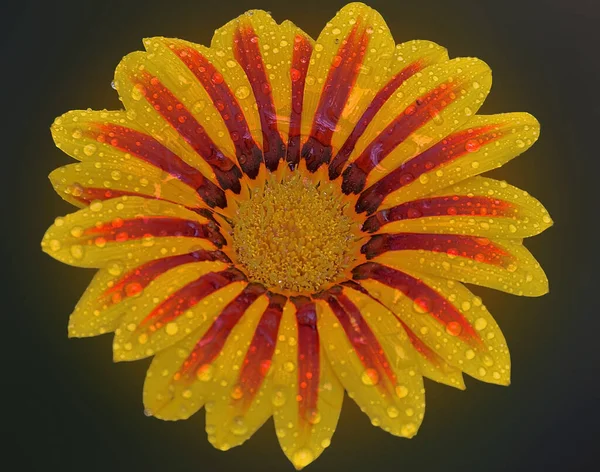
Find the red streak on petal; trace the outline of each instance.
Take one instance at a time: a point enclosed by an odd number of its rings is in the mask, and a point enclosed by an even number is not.
[[[483,343],[475,330],[461,312],[442,295],[427,285],[422,281],[396,269],[376,263],[368,262],[353,269],[353,275],[355,280],[371,279],[398,290],[411,299],[419,308],[418,313],[424,316],[434,316],[445,328],[451,323],[456,323],[461,328],[454,331],[456,336],[466,342],[477,347],[482,347]]]
[[[311,133],[302,150],[302,156],[307,160],[307,168],[312,172],[316,171],[320,165],[329,163],[332,154],[331,143],[333,134],[356,81],[365,56],[370,38],[367,27],[358,18],[356,23],[348,35],[343,41],[336,55],[333,60],[322,90],[318,105],[314,116]]]
[[[385,353],[376,336],[363,318],[359,308],[348,298],[341,287],[337,286],[320,295],[328,304],[344,330],[349,341],[371,380],[375,384],[384,392],[392,392],[397,380]]]
[[[290,116],[289,136],[287,154],[287,161],[289,166],[293,168],[298,165],[300,158],[301,122],[304,94],[305,81],[312,52],[312,46],[306,37],[298,34],[295,38],[290,72],[291,84],[291,100],[292,108]]]
[[[135,130],[118,125],[102,123],[90,123],[90,129],[85,132],[86,136],[130,154],[151,165],[159,168],[196,190],[206,203],[212,207],[217,206],[222,208],[226,206],[226,201],[223,191],[196,169],[192,167],[167,148],[150,136]]]
[[[459,131],[449,136],[425,151],[404,163],[367,189],[360,196],[356,205],[356,212],[367,211],[368,215],[374,212],[388,195],[404,186],[408,185],[425,173],[429,172],[457,159],[469,152],[468,145],[470,141],[477,140],[481,146],[499,139],[503,134],[497,130],[503,125],[497,124]]]
[[[207,371],[207,367],[213,362],[221,351],[231,332],[253,302],[261,295],[266,292],[265,288],[258,284],[251,283],[233,300],[225,307],[206,332],[196,344],[180,368],[179,373],[182,378],[188,381],[192,381],[196,380],[196,375],[201,375]]]
[[[377,93],[373,100],[364,112],[356,125],[335,157],[331,162],[329,169],[329,176],[331,180],[335,179],[341,174],[342,170],[349,158],[359,139],[363,134],[370,123],[385,103],[393,94],[397,89],[401,85],[409,78],[422,69],[426,64],[421,60],[417,60],[403,69],[390,79],[386,85]]]
[[[443,359],[431,349],[422,341],[418,338],[415,334],[403,321],[399,320],[407,334],[410,341],[416,351],[435,367],[440,370],[443,363]]]
[[[245,276],[237,269],[229,268],[219,272],[214,272],[203,275],[194,281],[189,283],[172,294],[165,300],[152,310],[150,314],[145,317],[140,326],[146,325],[150,323],[149,328],[152,332],[167,323],[176,319],[186,311],[193,307],[207,296],[228,285],[233,282],[245,280]]]
[[[251,134],[244,114],[236,98],[226,82],[218,78],[223,76],[210,61],[197,50],[186,46],[170,43],[169,47],[193,73],[204,88],[222,117],[227,128],[236,150],[236,156],[241,168],[250,178],[254,179],[258,173],[260,165],[263,160],[262,152],[258,147]]]
[[[269,304],[265,310],[259,322],[243,362],[239,378],[239,384],[241,395],[240,400],[245,410],[250,407],[256,394],[260,388],[270,368],[272,359],[276,344],[279,327],[284,306],[287,298],[281,295],[268,293],[269,300]]]
[[[348,166],[343,173],[342,190],[347,194],[354,193],[358,195],[364,188],[368,174],[387,156],[400,144],[406,140],[410,135],[436,117],[444,109],[460,96],[460,85],[449,82],[437,87],[417,99],[393,120],[364,150],[357,159]]]
[[[147,198],[149,196],[142,194],[128,191],[107,189],[105,188],[85,187],[78,183],[76,183],[77,188],[81,188],[81,194],[75,195],[71,194],[72,197],[88,206],[93,200],[106,200],[123,196],[141,196]]]
[[[146,99],[155,109],[181,136],[212,169],[221,187],[225,190],[230,189],[236,193],[240,193],[241,187],[239,180],[242,174],[236,164],[226,157],[206,133],[204,129],[187,109],[159,79],[144,71],[133,79],[143,86],[142,90]]]
[[[313,421],[318,411],[319,384],[321,371],[320,366],[320,349],[315,302],[306,297],[292,297],[292,301],[296,308],[296,319],[298,331],[298,384],[297,399],[299,406],[299,418],[307,424]]]
[[[258,107],[263,137],[263,152],[266,165],[269,170],[273,171],[277,168],[280,159],[285,156],[285,145],[277,129],[277,115],[273,100],[270,82],[266,74],[265,68],[260,49],[258,36],[251,25],[241,25],[234,33],[233,51],[237,61],[242,67],[251,85]]]
[[[516,206],[509,202],[489,197],[456,195],[427,198],[404,203],[391,208],[382,210],[367,218],[362,227],[364,231],[372,232],[377,231],[383,226],[391,222],[419,218],[441,216],[465,216],[514,217],[518,214]]]
[[[88,236],[101,237],[108,241],[114,241],[121,242],[133,239],[160,237],[180,237],[203,238],[209,240],[218,247],[222,247],[226,242],[214,223],[203,224],[196,221],[183,219],[181,218],[153,216],[154,217],[142,217],[125,220],[118,218],[112,221],[88,228],[84,231],[84,235]]]
[[[109,305],[118,302],[130,295],[133,287],[139,288],[138,292],[142,290],[158,277],[168,271],[183,264],[193,263],[203,261],[213,261],[232,262],[225,254],[220,251],[213,251],[199,250],[187,254],[177,255],[151,261],[144,264],[126,273],[122,276],[114,281],[113,285],[106,290],[103,294],[104,302]]]
[[[450,256],[463,257],[479,262],[506,268],[515,258],[499,246],[493,243],[489,239],[470,236],[456,235],[417,233],[396,233],[394,234],[376,234],[361,248],[361,252],[366,255],[367,259],[371,259],[388,251],[417,250],[422,250],[434,252],[444,252]]]

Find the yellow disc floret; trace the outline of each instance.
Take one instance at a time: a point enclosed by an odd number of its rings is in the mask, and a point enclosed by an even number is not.
[[[252,280],[262,283],[267,287],[301,293],[318,291],[328,284],[337,280],[354,259],[352,248],[356,239],[353,220],[344,214],[344,203],[341,196],[337,195],[327,186],[319,186],[297,174],[280,181],[269,179],[263,188],[257,189],[248,200],[240,205],[233,222],[233,239],[236,256]]]

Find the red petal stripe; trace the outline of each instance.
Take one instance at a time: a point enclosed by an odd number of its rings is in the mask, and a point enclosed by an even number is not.
[[[205,261],[213,261],[232,262],[225,254],[220,251],[212,251],[201,250],[190,253],[168,257],[151,261],[136,268],[126,273],[120,278],[114,281],[113,285],[106,290],[103,295],[106,304],[111,305],[119,302],[126,297],[135,295],[139,293],[154,280],[159,276],[171,269],[184,264]]]
[[[305,84],[311,53],[312,55],[312,46],[307,38],[301,35],[296,35],[294,44],[290,76],[292,82],[291,97],[292,110],[290,114],[289,137],[288,141],[287,158],[288,166],[293,167],[299,165],[300,155],[301,123]]]
[[[227,205],[223,191],[196,169],[192,167],[152,137],[138,131],[112,124],[96,123],[90,123],[90,128],[85,135],[102,143],[109,144],[114,147],[132,155],[168,173],[196,190],[206,203],[212,207],[217,206],[223,208]]]
[[[269,300],[269,304],[265,310],[258,324],[249,348],[244,359],[239,378],[240,398],[245,409],[249,408],[254,397],[260,388],[262,383],[270,368],[277,340],[277,336],[284,306],[287,299],[283,295],[268,293]]]
[[[423,61],[418,60],[410,64],[395,75],[388,82],[376,95],[361,117],[351,133],[329,166],[329,176],[331,180],[335,179],[341,174],[342,170],[354,149],[357,142],[380,109],[401,84],[424,67]]]
[[[382,210],[369,217],[362,226],[363,231],[373,232],[379,230],[382,226],[395,221],[436,216],[475,216],[508,217],[516,216],[518,210],[512,203],[497,199],[486,197],[459,195],[449,195],[415,200],[387,209]]]
[[[394,314],[405,330],[413,347],[424,357],[430,362],[437,367],[440,367],[443,363],[443,359],[420,340],[398,316]],[[349,287],[366,295],[387,309],[384,305],[359,284],[351,279],[342,283],[341,285]]]
[[[129,191],[114,190],[105,188],[85,187],[79,183],[75,183],[76,193],[71,192],[71,196],[77,200],[87,205],[88,205],[95,200],[106,200],[123,196],[142,196],[146,198],[149,196]]]
[[[181,218],[153,216],[154,217],[142,217],[124,220],[116,217],[113,221],[89,228],[84,231],[84,235],[96,237],[96,243],[100,244],[112,241],[123,242],[128,240],[152,237],[181,237],[204,238],[209,240],[218,247],[222,247],[226,241],[213,223],[202,224],[196,221],[183,219]]]
[[[366,379],[385,391],[389,390],[388,380],[392,387],[396,384],[396,378],[385,353],[377,338],[364,319],[359,308],[343,293],[343,289],[338,286],[329,290],[320,296],[326,301],[343,328],[350,343],[365,368]]]
[[[376,234],[361,248],[361,252],[366,255],[367,259],[371,259],[388,251],[421,250],[446,253],[450,256],[457,256],[471,259],[479,262],[502,267],[506,267],[514,261],[514,257],[488,239],[461,235],[446,235],[421,233],[396,233],[392,234]]]
[[[233,52],[238,63],[242,66],[251,85],[258,107],[263,137],[263,152],[266,165],[268,169],[274,171],[277,167],[280,159],[285,156],[285,145],[277,129],[277,114],[274,105],[270,83],[266,73],[259,46],[259,39],[254,30],[250,25],[239,26],[234,35]]]
[[[263,160],[262,152],[255,142],[250,132],[245,116],[234,95],[220,73],[210,61],[198,51],[190,47],[185,47],[172,43],[168,46],[175,53],[197,78],[208,94],[224,121],[236,149],[236,157],[242,169],[250,178],[254,179],[258,173],[260,165]]]
[[[424,316],[431,315],[444,325],[448,333],[457,336],[464,341],[474,346],[484,346],[477,333],[460,311],[456,308],[443,296],[420,280],[396,269],[376,263],[368,262],[353,269],[353,275],[355,280],[371,279],[398,290],[414,302],[415,310]]]
[[[369,35],[366,28],[361,25],[360,17],[355,25],[341,45],[337,54],[334,58],[322,91],[320,99],[314,116],[311,133],[302,150],[302,156],[307,160],[307,168],[312,172],[316,171],[321,164],[329,163],[332,154],[331,141],[334,131],[356,81],[367,50]]]
[[[215,174],[220,186],[225,190],[230,189],[236,193],[240,192],[241,188],[239,180],[242,174],[240,170],[230,159],[226,157],[206,133],[204,129],[187,109],[159,79],[146,72],[142,72],[136,78],[143,87],[142,91],[147,100],[202,158],[208,163]]]
[[[415,131],[437,116],[443,110],[460,96],[460,85],[449,82],[441,85],[423,95],[410,105],[401,113],[366,147],[359,157],[349,165],[343,173],[342,189],[346,194],[353,193],[359,194],[364,188],[368,174],[391,152]]]
[[[214,321],[211,326],[197,343],[183,364],[178,373],[179,377],[183,377],[189,381],[194,380],[196,375],[207,374],[206,369],[216,358],[221,351],[228,337],[232,330],[242,317],[251,304],[261,295],[267,290],[259,284],[251,283],[233,300],[228,304]]]
[[[443,359],[431,349],[422,341],[418,338],[415,334],[403,321],[399,320],[407,334],[411,343],[417,352],[425,358],[429,362],[433,365],[439,368],[443,365]]]
[[[320,375],[320,349],[315,302],[305,297],[292,297],[292,301],[296,307],[296,318],[298,330],[298,389],[297,400],[299,407],[299,417],[309,423],[314,420],[314,416],[317,412]]]
[[[205,297],[230,284],[237,281],[245,280],[247,278],[238,270],[231,267],[220,272],[214,272],[206,274],[202,276],[178,290],[157,306],[152,311],[142,322],[140,325],[144,325],[152,322],[150,329],[157,329],[164,324],[174,320],[201,301]]]
[[[475,152],[483,145],[487,144],[501,137],[501,133],[497,131],[502,125],[500,124],[462,130],[451,135],[422,153],[406,162],[364,191],[360,196],[356,205],[356,212],[366,211],[370,214],[376,210],[384,199],[391,193],[419,178],[423,174],[446,164],[460,157],[469,152]]]

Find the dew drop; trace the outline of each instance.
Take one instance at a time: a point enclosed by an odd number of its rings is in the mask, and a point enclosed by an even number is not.
[[[424,297],[417,297],[413,302],[413,307],[414,311],[420,314],[425,314],[430,312],[431,310],[431,303],[429,299]]]
[[[284,405],[286,401],[286,397],[283,391],[281,390],[275,390],[272,395],[272,399],[271,399],[274,406],[279,407]]]
[[[302,468],[306,466],[312,462],[314,458],[314,454],[310,449],[306,448],[301,448],[294,452],[292,459],[293,464],[297,469]]]
[[[208,364],[203,364],[203,365],[199,367],[196,374],[198,379],[201,381],[206,382],[210,381],[212,377],[213,369],[212,365]]]
[[[177,324],[172,322],[167,324],[165,330],[168,335],[173,335],[177,334],[178,330],[179,329]]]
[[[361,377],[363,384],[368,385],[370,386],[375,385],[379,382],[379,375],[375,369],[369,368],[364,371]]]
[[[91,211],[98,212],[102,210],[103,206],[102,202],[98,201],[95,201],[91,203],[90,207],[89,207]]]
[[[462,328],[459,322],[451,321],[446,326],[446,331],[449,335],[453,336],[457,336],[461,334]]]
[[[479,318],[475,321],[474,325],[476,330],[480,331],[486,328],[487,326],[487,322],[485,318]]]
[[[408,423],[402,427],[401,430],[401,434],[406,437],[410,437],[414,435],[416,431],[416,426],[412,423]]]
[[[245,422],[243,417],[242,416],[238,416],[233,419],[233,420],[231,428],[230,428],[232,433],[237,436],[241,436],[246,434],[248,431],[248,427]]]
[[[237,386],[234,386],[231,392],[231,398],[235,400],[238,400],[242,398],[244,393],[242,387],[239,385],[235,385]]]
[[[235,92],[236,97],[240,99],[244,99],[248,97],[250,95],[250,91],[248,87],[243,85],[239,87],[238,87]]]
[[[80,245],[74,245],[70,247],[70,252],[74,259],[82,259],[84,254],[84,250],[82,246]]]
[[[86,156],[90,156],[94,155],[97,149],[96,145],[92,144],[86,144],[88,145],[84,146],[83,151]]]
[[[465,148],[467,152],[475,152],[479,150],[481,146],[479,142],[475,139],[470,139],[472,140],[468,140],[465,144]]]
[[[145,87],[141,84],[135,84],[131,91],[131,98],[134,100],[138,101],[142,99],[142,98],[145,94]]]

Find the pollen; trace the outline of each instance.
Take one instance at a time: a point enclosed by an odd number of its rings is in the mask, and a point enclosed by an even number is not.
[[[267,288],[299,293],[316,292],[342,277],[343,273],[354,260],[356,240],[356,224],[350,216],[346,215],[343,197],[335,192],[327,185],[319,185],[296,174],[280,181],[269,179],[262,189],[256,189],[249,199],[240,205],[233,221],[233,244],[238,260],[247,272],[251,280],[264,284]]]

